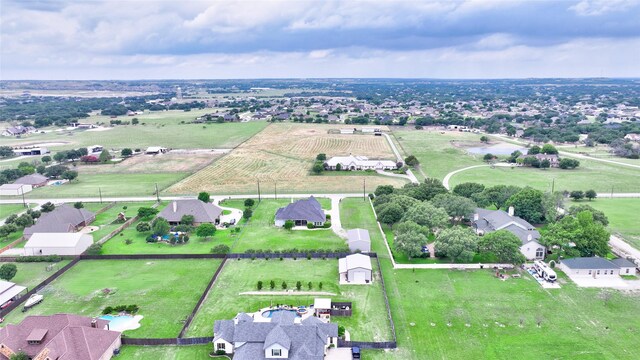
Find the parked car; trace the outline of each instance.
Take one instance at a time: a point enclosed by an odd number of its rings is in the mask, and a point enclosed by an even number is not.
[[[360,348],[358,347],[352,347],[352,358],[355,359],[360,359],[361,357],[360,353],[361,355]]]

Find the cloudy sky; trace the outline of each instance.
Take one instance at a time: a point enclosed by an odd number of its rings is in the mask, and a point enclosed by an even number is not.
[[[396,77],[451,78],[593,77],[640,77],[640,0],[567,0],[557,1],[481,0],[439,1],[375,0],[371,1],[343,0],[290,1],[270,0],[153,1],[149,0],[0,0],[0,79],[165,79],[190,78]]]

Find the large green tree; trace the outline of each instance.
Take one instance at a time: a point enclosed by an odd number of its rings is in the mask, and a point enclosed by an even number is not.
[[[167,235],[170,229],[170,226],[166,219],[162,218],[157,218],[153,221],[152,225],[152,229],[154,234],[160,236]]]
[[[501,263],[521,264],[526,260],[524,256],[520,251],[520,247],[522,244],[521,240],[511,232],[504,230],[500,230],[488,233],[483,236],[479,237],[478,244],[478,248],[481,253],[492,254],[496,257],[497,261]]]
[[[467,183],[462,183],[455,186],[452,191],[454,194],[469,198],[475,194],[480,193],[485,189],[485,186],[482,184],[470,182],[465,182]]]
[[[453,194],[439,194],[432,199],[431,201],[434,206],[445,209],[448,215],[452,217],[455,223],[458,223],[465,218],[470,218],[477,206],[475,202],[468,198]]]
[[[0,267],[0,279],[4,280],[9,281],[14,278],[17,273],[18,270],[16,265],[14,264],[8,263],[1,266]]]
[[[472,260],[477,250],[477,236],[470,227],[455,226],[454,227],[446,229],[440,232],[436,238],[435,247],[436,251],[443,253],[446,256],[453,262],[468,262]]]
[[[419,256],[421,253],[422,246],[427,245],[428,239],[429,229],[412,222],[404,222],[396,225],[395,232],[394,249],[399,252],[405,255],[410,259]]]
[[[515,211],[515,215],[520,217],[529,222],[535,224],[540,223],[544,220],[543,193],[530,187],[526,187],[510,197],[505,204],[508,207],[514,207]]]
[[[473,194],[471,198],[479,205],[482,207],[487,207],[494,206],[499,209],[503,208],[510,197],[521,190],[521,188],[516,186],[498,185],[486,189],[480,193]]]
[[[208,223],[204,223],[200,225],[199,225],[196,230],[196,235],[200,237],[207,238],[214,236],[216,231],[216,227],[212,224]]]
[[[421,202],[408,210],[402,218],[402,222],[410,221],[426,227],[436,234],[440,230],[445,228],[449,222],[449,216],[444,209],[436,207],[429,202]]]
[[[602,223],[598,221],[594,220],[593,214],[588,210],[584,210],[574,215],[567,215],[555,223],[549,225],[546,229],[542,230],[542,241],[545,246],[552,248],[558,248],[564,251],[574,252],[580,256],[593,256],[595,255],[603,257],[607,255],[610,249],[608,244],[610,235]]]

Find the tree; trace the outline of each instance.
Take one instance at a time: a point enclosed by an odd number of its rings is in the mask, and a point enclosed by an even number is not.
[[[414,167],[419,165],[420,163],[418,159],[413,155],[409,155],[409,156],[405,158],[405,164],[408,166]]]
[[[270,289],[273,290],[275,289],[275,282],[276,281],[272,280],[270,282]]]
[[[428,229],[413,222],[405,222],[397,225],[394,243],[394,249],[399,252],[405,255],[410,259],[419,256],[421,253],[422,247],[428,243]]]
[[[585,191],[585,197],[590,201],[596,198],[597,197],[597,193],[592,189]]]
[[[495,159],[495,156],[493,154],[489,153],[488,153],[484,155],[483,158],[484,161],[489,162]]]
[[[19,351],[16,353],[11,355],[9,359],[12,360],[30,360],[30,357],[23,351]]]
[[[378,212],[378,220],[383,223],[389,225],[393,224],[399,221],[403,216],[403,210],[401,206],[396,203],[391,203],[385,205],[382,210]]]
[[[456,223],[459,222],[464,218],[470,218],[477,206],[475,202],[468,198],[452,194],[439,194],[432,199],[431,201],[434,206],[445,209],[448,215],[452,217]]]
[[[392,194],[394,191],[394,189],[392,185],[379,185],[374,192],[375,195],[378,196],[388,194]]]
[[[558,151],[553,145],[549,144],[544,144],[540,151],[540,152],[544,154],[557,155],[558,153]]]
[[[129,157],[133,155],[133,152],[131,148],[125,148],[121,150],[121,156],[127,158],[125,157]]]
[[[11,223],[5,223],[5,225],[1,226],[0,227],[0,238],[5,238],[11,234],[17,231],[18,231],[18,227],[15,224]]]
[[[67,180],[71,181],[77,178],[78,176],[78,171],[68,170],[62,174],[62,178]]]
[[[41,161],[46,164],[49,164],[52,160],[51,156],[46,155],[41,158]]]
[[[203,202],[205,203],[209,203],[210,201],[210,194],[207,192],[200,192],[198,195],[198,199]]]
[[[297,281],[296,284],[296,288],[299,292],[301,289],[302,285],[301,281]]]
[[[564,206],[564,197],[562,193],[558,192],[550,193],[552,192],[548,192],[543,194],[542,205],[544,211],[544,217],[546,222],[554,222],[560,217],[562,210]]]
[[[166,219],[162,218],[157,218],[153,221],[152,225],[152,229],[154,234],[158,236],[162,236],[167,235],[170,229],[170,226]]]
[[[521,188],[515,186],[498,185],[490,188],[486,188],[482,193],[473,194],[471,198],[479,205],[483,207],[495,206],[498,210],[504,207],[509,198],[521,190]]]
[[[499,263],[522,264],[526,260],[524,256],[520,251],[520,246],[522,246],[522,241],[514,234],[506,230],[498,230],[484,235],[478,238],[478,248],[480,253],[493,254]]]
[[[483,135],[483,136],[480,137],[480,141],[484,143],[488,143],[489,142],[489,138],[488,137]]]
[[[286,281],[283,281],[281,285],[282,289],[285,290],[287,289],[287,285]]]
[[[147,232],[151,231],[151,225],[147,222],[141,222],[137,224],[136,229],[137,232]]]
[[[74,208],[79,209],[83,208],[84,206],[84,204],[80,201],[74,203]]]
[[[41,164],[36,167],[36,172],[39,174],[44,174],[46,170],[46,166]]]
[[[551,164],[549,160],[545,159],[541,161],[539,167],[542,169],[549,169]]]
[[[134,117],[131,122],[132,125],[136,125],[139,124],[139,119]]]
[[[577,190],[573,191],[571,191],[569,196],[575,201],[581,200],[585,196],[583,191]]]
[[[436,251],[442,252],[446,256],[450,258],[452,262],[468,262],[472,260],[477,250],[477,236],[470,227],[455,226],[441,231],[438,235],[435,244]]]
[[[327,158],[326,154],[322,153],[321,153],[317,155],[316,158],[317,161],[321,161],[321,162],[326,160]]]
[[[100,255],[102,251],[102,244],[98,243],[95,243],[90,246],[89,247],[86,252],[89,255]]]
[[[452,192],[457,195],[459,195],[467,198],[471,198],[475,194],[480,193],[486,188],[483,184],[468,182],[459,184],[454,187]]]
[[[30,215],[25,213],[16,218],[15,222],[14,222],[17,227],[24,228],[30,226],[34,224],[34,220],[33,219]]]
[[[262,290],[263,286],[263,282],[262,281],[258,281],[257,284],[257,289],[258,291]]]
[[[598,222],[607,227],[609,223],[607,216],[603,212],[585,204],[575,205],[570,207],[567,213],[575,217],[579,213],[586,210],[592,213],[594,221]]]
[[[312,169],[313,173],[317,174],[321,174],[324,170],[324,166],[320,163],[317,162],[313,165]]]
[[[222,244],[220,244],[211,249],[211,253],[216,254],[226,254],[230,252],[230,250],[229,246]]]
[[[546,229],[542,230],[542,241],[544,245],[551,248],[557,247],[564,251],[571,249],[576,252],[578,256],[590,257],[595,255],[603,257],[607,255],[610,251],[608,242],[610,235],[603,224],[595,220],[591,211],[586,210],[580,212],[575,215],[567,215],[557,222],[549,225]]]
[[[54,204],[50,202],[45,202],[47,203],[42,204],[41,209],[42,212],[50,212],[54,210],[55,209],[55,205]]]
[[[529,222],[535,224],[542,223],[544,216],[544,210],[542,202],[543,200],[543,194],[541,191],[526,187],[510,197],[505,206],[513,206],[515,211],[515,215],[520,217]]]
[[[540,153],[541,152],[541,148],[539,146],[535,145],[530,148],[529,149],[527,153],[529,155],[535,155]]]
[[[17,273],[18,270],[16,265],[11,263],[7,263],[9,264],[3,264],[0,268],[0,279],[4,280],[9,281],[14,278]]]
[[[204,223],[200,225],[199,225],[196,230],[196,234],[198,237],[205,238],[209,238],[215,235],[216,231],[216,227],[212,224],[208,223]]]
[[[12,157],[15,155],[13,151],[13,148],[9,146],[0,146],[0,158],[7,158]]]
[[[566,158],[562,158],[559,163],[559,167],[562,169],[574,169],[580,165],[580,163],[578,160]]]
[[[194,224],[195,219],[193,215],[186,215],[186,214],[181,217],[180,224],[184,225],[188,225],[190,226]]]
[[[99,160],[96,156],[92,155],[85,155],[80,158],[80,161],[86,164],[91,163],[95,163],[99,162]]]
[[[431,202],[421,202],[407,211],[402,218],[402,222],[410,221],[426,227],[435,233],[446,227],[449,222],[449,216],[444,208],[435,207]]]
[[[430,200],[437,195],[443,193],[447,193],[448,191],[442,184],[440,180],[433,178],[426,178],[423,183],[417,184],[407,184],[398,192],[400,193],[421,201]]]
[[[45,176],[46,176],[50,178],[57,178],[63,174],[64,172],[69,170],[70,169],[66,166],[62,165],[53,165],[55,166],[51,166],[46,169]]]
[[[66,160],[66,153],[64,152],[59,152],[55,154],[54,153],[53,159],[58,162],[60,163],[61,162],[64,160]]]
[[[337,165],[336,163],[335,170],[338,171],[342,170],[342,166],[339,162]]]
[[[246,207],[253,207],[255,203],[255,200],[250,198],[246,199],[245,198],[244,205]]]
[[[245,210],[243,212],[243,217],[245,220],[249,220],[252,217],[253,211],[251,208],[245,208]]]
[[[147,207],[140,207],[137,213],[139,218],[144,219],[148,219],[156,215],[159,211],[157,208]]]
[[[105,149],[100,153],[99,158],[100,162],[105,163],[109,162],[112,158],[112,157],[108,150],[106,149]]]
[[[291,230],[295,225],[294,221],[292,220],[286,220],[283,226],[283,228],[287,230]]]

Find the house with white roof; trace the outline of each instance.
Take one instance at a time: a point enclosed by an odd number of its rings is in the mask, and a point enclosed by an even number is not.
[[[17,285],[12,282],[0,280],[0,305],[5,305],[11,301],[19,299],[23,295],[25,294],[26,287]]]
[[[93,244],[93,236],[85,233],[70,233],[63,232],[59,233],[34,233],[27,242],[24,247],[24,256],[56,255],[69,255],[73,256],[82,254],[87,248]]]
[[[370,284],[372,281],[372,266],[370,257],[363,254],[353,254],[339,259],[339,265],[340,283],[349,284]]]
[[[348,156],[343,156],[333,157],[326,161],[324,165],[326,170],[339,170],[347,170],[351,171],[358,170],[393,170],[397,169],[397,162],[390,160],[371,160],[364,156],[356,156],[350,155]]]
[[[33,189],[32,185],[26,184],[17,184],[6,184],[0,185],[0,196],[19,196],[25,194],[29,192]]]

